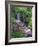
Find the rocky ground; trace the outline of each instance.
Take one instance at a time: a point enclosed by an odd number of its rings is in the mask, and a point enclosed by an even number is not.
[[[20,22],[18,23],[17,23],[19,30],[25,34],[29,35],[27,36],[32,36],[32,32],[31,29],[27,28],[29,27],[25,27],[27,26],[23,24],[25,23]]]

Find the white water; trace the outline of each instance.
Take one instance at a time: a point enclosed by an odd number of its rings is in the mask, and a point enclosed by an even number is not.
[[[16,23],[19,22],[20,22],[20,14],[18,12],[17,17]]]
[[[17,20],[20,20],[20,14],[18,12],[17,16]]]

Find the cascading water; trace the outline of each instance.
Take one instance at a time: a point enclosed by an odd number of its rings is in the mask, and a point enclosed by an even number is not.
[[[20,14],[18,12],[16,22],[20,22]]]
[[[18,12],[17,17],[17,19],[20,20],[20,16]]]
[[[20,14],[18,13],[16,17],[17,17],[16,22],[19,26],[21,28],[19,30],[23,31],[21,32],[27,33],[23,35],[27,35],[32,36],[32,33],[30,29],[29,30],[27,26],[26,28],[26,24],[25,26],[23,21],[22,23],[20,19]],[[19,22],[20,22],[20,23],[19,24]],[[23,30],[21,30],[21,29],[22,29]]]

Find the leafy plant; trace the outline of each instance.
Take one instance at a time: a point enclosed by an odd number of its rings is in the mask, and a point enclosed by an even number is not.
[[[24,37],[24,34],[21,32],[11,32],[11,36],[16,38],[23,37]]]

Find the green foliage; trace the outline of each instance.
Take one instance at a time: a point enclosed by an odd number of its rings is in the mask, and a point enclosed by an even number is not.
[[[21,32],[11,32],[11,37],[19,38],[20,37],[24,37],[24,34]]]
[[[20,16],[21,18],[29,23],[30,18],[31,20],[32,14],[32,9],[27,7],[15,7],[15,12],[17,13],[15,14],[20,13]]]
[[[31,30],[32,28],[32,17],[29,21],[28,25]]]
[[[32,15],[32,8],[28,7],[17,7],[13,6],[15,7],[11,6],[11,23],[15,22],[17,20],[15,18],[18,13],[20,13],[20,17],[22,20],[27,22],[30,27],[32,27],[32,19],[31,21]]]

